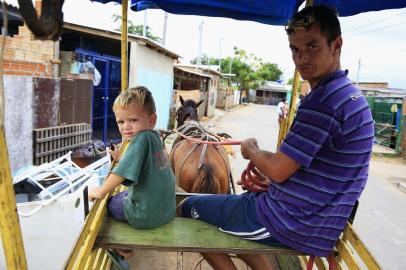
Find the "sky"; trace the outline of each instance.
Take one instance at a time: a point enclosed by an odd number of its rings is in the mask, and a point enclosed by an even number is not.
[[[286,34],[282,26],[273,26],[254,22],[233,20],[233,19],[168,14],[165,47],[181,56],[181,63],[187,63],[199,55],[199,26],[203,21],[201,52],[211,57],[225,57],[233,55],[233,47],[237,47],[262,58],[264,62],[271,62],[277,64],[282,71],[284,82],[293,77],[294,66],[291,57]],[[359,82],[389,82],[389,87],[406,89],[406,8],[402,9],[389,10],[359,14],[354,16],[340,18],[343,36],[343,45],[341,63],[342,69],[348,69],[350,78],[355,82],[358,77]],[[121,15],[121,6],[113,3],[102,4],[85,0],[65,0],[63,9],[64,21],[112,31],[118,27],[118,23],[113,23],[112,14]],[[153,35],[163,37],[164,14],[163,10],[148,10],[146,17],[147,25],[151,28]],[[136,24],[143,24],[145,19],[145,12],[136,12],[129,10],[129,19]],[[15,4],[16,0],[8,0],[7,2]]]

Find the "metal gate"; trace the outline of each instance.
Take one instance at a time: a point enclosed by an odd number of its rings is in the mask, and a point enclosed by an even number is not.
[[[111,140],[121,140],[121,136],[117,128],[117,126],[112,108],[115,98],[120,94],[121,80],[121,60],[117,57],[106,55],[102,55],[96,52],[79,48],[75,49],[75,53],[82,58],[90,59],[95,67],[99,72],[101,76],[101,81],[99,85],[93,87],[92,116],[93,139],[100,140],[107,143]]]
[[[397,152],[401,151],[402,123],[402,105],[403,99],[394,97],[367,97],[367,99],[371,109],[375,123],[375,142],[379,144],[396,150]]]

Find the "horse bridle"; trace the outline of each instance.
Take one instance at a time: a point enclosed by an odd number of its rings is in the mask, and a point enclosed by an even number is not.
[[[197,117],[197,109],[191,106],[185,107],[182,106],[178,108],[176,115],[176,119],[178,124],[182,125],[189,116],[192,120],[198,120]]]

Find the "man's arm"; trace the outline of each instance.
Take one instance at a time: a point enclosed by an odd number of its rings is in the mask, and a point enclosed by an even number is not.
[[[268,151],[262,150],[258,147],[256,139],[246,139],[241,144],[241,152],[243,157],[252,161],[257,168],[264,174],[272,180],[276,182],[281,183],[285,181],[295,172],[299,169],[300,165],[298,163],[281,152],[272,153]]]
[[[98,187],[93,189],[89,191],[88,196],[90,201],[92,201],[95,199],[99,199],[104,198],[107,193],[113,190],[118,186],[124,181],[124,178],[113,173],[110,173],[108,177],[101,187]]]

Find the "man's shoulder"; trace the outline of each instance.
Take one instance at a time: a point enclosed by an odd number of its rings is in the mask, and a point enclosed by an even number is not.
[[[345,73],[332,79],[324,85],[322,90],[318,98],[320,102],[328,106],[333,108],[335,110],[339,108],[355,95],[357,96],[362,94],[354,84],[347,76],[347,73]]]

